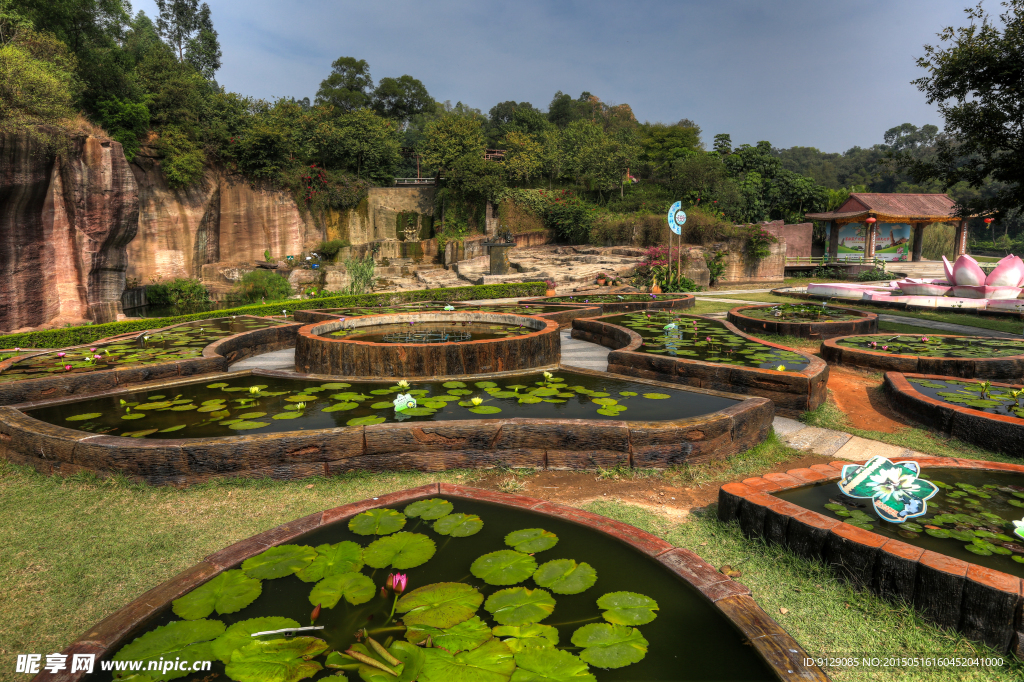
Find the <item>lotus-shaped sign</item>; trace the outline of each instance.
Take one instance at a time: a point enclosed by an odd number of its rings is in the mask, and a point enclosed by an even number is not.
[[[964,253],[952,264],[943,256],[946,284],[952,286],[952,295],[956,297],[979,299],[1015,299],[1021,294],[1021,286],[1024,282],[1024,261],[1012,254],[1001,259],[992,272],[986,275],[975,259]],[[899,282],[901,290],[910,295],[925,293],[924,287],[913,281]],[[941,281],[933,280],[930,285],[940,285]],[[936,293],[939,287],[933,286]]]
[[[409,394],[399,394],[393,401],[395,411],[399,412],[408,409],[417,407],[417,401]]]

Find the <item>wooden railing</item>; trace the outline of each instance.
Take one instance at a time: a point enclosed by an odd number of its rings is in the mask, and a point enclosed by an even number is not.
[[[429,185],[434,184],[434,179],[431,177],[427,178],[395,178],[395,185]]]
[[[855,264],[862,265],[872,265],[884,269],[888,261],[877,258],[866,259],[862,254],[840,254],[835,260],[828,256],[808,257],[786,257],[785,266],[800,266],[845,265]]]

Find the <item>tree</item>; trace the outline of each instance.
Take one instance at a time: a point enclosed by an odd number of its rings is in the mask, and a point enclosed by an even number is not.
[[[404,75],[399,78],[382,78],[373,93],[370,106],[378,115],[395,120],[404,125],[412,116],[426,112],[434,103],[423,83],[409,75]]]
[[[723,156],[729,156],[732,152],[732,147],[731,136],[728,134],[716,134],[714,138],[713,150]]]
[[[673,163],[677,160],[694,154],[701,149],[699,128],[692,126],[683,126],[679,124],[671,126],[658,123],[642,125],[642,148],[641,161],[646,167],[650,174],[662,174],[670,169]]]
[[[369,105],[371,98],[370,92],[373,87],[373,81],[370,75],[368,65],[365,60],[357,60],[352,57],[340,57],[332,63],[332,73],[322,81],[316,96],[316,104],[328,104],[336,108],[340,112],[350,111]]]
[[[725,166],[721,158],[715,154],[699,153],[676,159],[672,165],[672,188],[682,199],[693,206],[713,203],[721,192],[724,184],[729,182]]]
[[[542,145],[529,134],[513,130],[506,134],[503,140],[505,155],[502,164],[507,177],[513,181],[520,181],[525,184],[529,182],[530,176],[536,174],[542,166]]]
[[[155,0],[159,12],[156,27],[160,35],[176,52],[179,61],[189,63],[208,80],[212,79],[215,72],[221,67],[221,52],[217,33],[213,27],[209,5],[204,2],[200,5],[198,0]]]
[[[451,167],[456,160],[468,154],[476,154],[482,158],[484,145],[480,119],[473,117],[448,114],[426,125],[424,140],[420,150],[424,163],[442,173]]]
[[[1021,74],[1024,69],[1024,0],[1008,0],[1002,3],[1006,11],[999,16],[1003,30],[982,10],[981,4],[964,10],[971,23],[965,27],[947,27],[937,35],[945,45],[925,45],[925,55],[917,63],[929,73],[913,82],[926,96],[929,104],[936,103],[944,119],[946,136],[938,139],[935,160],[915,160],[905,153],[894,156],[910,170],[916,181],[940,180],[947,188],[963,181],[976,189],[990,179],[1003,184],[994,196],[981,200],[966,198],[958,202],[958,213],[967,215],[995,210],[1004,213],[1015,210],[1024,205],[1024,127],[1024,104]]]
[[[599,156],[600,150],[604,143],[605,132],[599,124],[580,119],[569,124],[562,132],[562,140],[563,166],[566,174],[580,183],[592,168],[592,161]]]

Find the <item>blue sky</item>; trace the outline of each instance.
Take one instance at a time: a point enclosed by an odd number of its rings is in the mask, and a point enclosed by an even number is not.
[[[880,143],[885,130],[901,123],[942,125],[938,112],[909,81],[924,74],[915,61],[945,25],[962,25],[968,0],[702,0],[632,0],[625,2],[562,0],[518,0],[514,3],[461,0],[302,0],[208,0],[225,55],[216,79],[230,90],[256,97],[312,97],[337,56],[351,56],[367,60],[374,80],[407,73],[421,80],[435,99],[460,101],[485,111],[502,100],[528,101],[544,110],[558,89],[577,97],[584,89],[613,104],[628,103],[639,120],[673,122],[686,117],[699,123],[708,144],[716,133],[730,133],[735,144],[770,140],[776,147],[811,146],[831,152]],[[154,0],[135,0],[134,7],[156,17]],[[989,11],[999,14],[995,0],[986,0]]]

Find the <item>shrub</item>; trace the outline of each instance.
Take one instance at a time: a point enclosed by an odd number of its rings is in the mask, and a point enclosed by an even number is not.
[[[341,250],[351,245],[348,240],[340,239],[334,240],[322,241],[315,250],[324,259],[333,261],[334,259]]]
[[[200,305],[210,301],[209,290],[196,278],[177,278],[170,282],[153,284],[146,287],[146,300],[149,305],[187,307]]]
[[[593,212],[595,209],[577,195],[564,191],[547,194],[548,202],[544,214],[544,220],[545,226],[555,231],[557,240],[575,244],[589,243],[591,230],[594,220]]]
[[[891,275],[883,269],[876,268],[874,269],[861,272],[856,276],[856,281],[878,281],[892,279]]]
[[[778,238],[773,233],[766,231],[762,226],[750,226],[747,241],[748,248],[747,257],[755,261],[759,261],[769,256],[771,253],[770,245],[778,242]]]
[[[293,290],[288,280],[272,271],[264,269],[258,269],[247,273],[243,276],[240,282],[235,285],[233,296],[236,300],[247,302],[255,302],[262,299],[271,300],[280,300],[285,299],[292,295]]]
[[[185,187],[196,183],[203,176],[203,169],[206,159],[203,150],[184,132],[174,127],[168,127],[163,131],[159,143],[159,149],[163,159],[161,166],[170,187],[175,189]]]
[[[716,251],[713,257],[709,257],[706,253],[704,259],[710,274],[709,282],[713,286],[724,272],[726,268],[726,264],[724,263],[724,259],[727,254],[723,251]]]
[[[345,266],[350,276],[350,282],[348,286],[342,293],[349,295],[357,295],[366,293],[372,291],[375,271],[375,263],[372,254],[368,254],[364,259],[349,259],[345,261]]]

